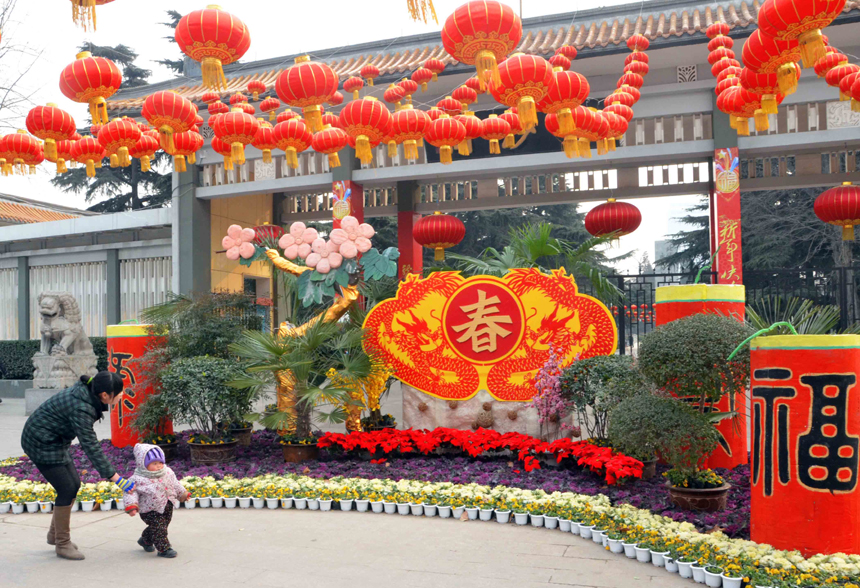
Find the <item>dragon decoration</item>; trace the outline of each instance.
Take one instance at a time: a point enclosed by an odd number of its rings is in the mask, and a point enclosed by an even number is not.
[[[513,269],[502,278],[488,276],[464,277],[458,272],[435,272],[425,279],[411,273],[402,282],[395,298],[384,301],[371,310],[365,321],[365,348],[367,352],[384,358],[401,381],[423,392],[444,400],[467,400],[483,389],[499,401],[528,401],[535,393],[533,375],[546,363],[552,348],[563,355],[565,367],[575,359],[615,353],[617,341],[616,326],[610,311],[596,299],[580,293],[573,277],[562,268],[545,274],[536,269]]]

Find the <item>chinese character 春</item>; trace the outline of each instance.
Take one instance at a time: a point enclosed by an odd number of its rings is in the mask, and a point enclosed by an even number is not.
[[[497,348],[497,338],[510,336],[511,331],[505,329],[499,324],[509,324],[513,322],[510,316],[497,314],[499,310],[496,306],[500,301],[497,295],[487,299],[485,290],[478,290],[478,302],[460,307],[470,320],[470,322],[452,327],[458,333],[463,333],[456,341],[462,343],[471,340],[473,352],[495,352]]]

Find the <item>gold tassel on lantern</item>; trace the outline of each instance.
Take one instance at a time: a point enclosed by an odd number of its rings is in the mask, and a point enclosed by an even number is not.
[[[490,142],[490,154],[500,154],[501,152],[499,141],[498,139],[491,139]]]
[[[265,148],[262,152],[262,156],[263,162],[268,164],[272,162],[272,157],[271,150]]]
[[[605,155],[608,151],[608,144],[606,139],[599,139],[596,143],[597,147],[597,151],[598,155]]]
[[[518,101],[518,114],[522,127],[524,133],[538,125],[538,121],[536,105],[533,97],[529,96],[525,96]]]
[[[497,86],[501,86],[501,80],[495,55],[492,51],[486,50],[480,50],[476,55],[475,62],[475,66],[477,70],[477,76],[482,90],[486,90],[486,82],[490,81]],[[437,78],[435,72],[433,76],[434,82]]]
[[[102,167],[102,163],[103,163],[102,159],[97,159],[99,160],[95,160],[95,168],[97,169],[101,169]]]
[[[95,177],[95,162],[90,159],[86,161],[86,175],[90,178]]]
[[[388,148],[387,152],[389,158],[395,158],[397,155],[397,145],[396,141],[392,140],[387,143],[387,148]]]
[[[57,158],[59,159],[56,159],[56,171],[58,174],[62,174],[67,172],[68,170],[65,164],[65,160],[61,158]]]
[[[223,156],[224,162],[224,166],[225,170],[230,171],[234,169],[232,158],[229,156]]]
[[[196,153],[191,153],[186,156],[186,160],[188,164],[192,164],[192,165],[196,163]]]
[[[86,31],[92,24],[92,30],[96,31],[96,0],[71,0],[73,11],[73,20],[77,25],[81,27]]]
[[[37,169],[35,165],[30,165],[29,168],[29,174],[32,175],[33,175],[37,173]]]
[[[46,139],[44,146],[44,154],[46,159],[51,160],[57,160],[57,148],[56,143],[54,139]]]
[[[276,121],[276,116],[277,118],[276,112],[275,110],[271,110],[270,112],[269,110],[269,121],[271,122]]]
[[[516,143],[515,139],[514,134],[508,134],[503,141],[502,146],[507,149],[511,149],[515,147]]]
[[[616,138],[611,136],[608,140],[608,145],[609,151],[616,151]]]
[[[145,155],[140,158],[140,166],[142,172],[147,172],[151,171],[150,159],[148,155]]]
[[[452,159],[453,148],[450,146],[445,145],[440,148],[440,162],[443,164],[451,164],[453,160]]]
[[[245,163],[245,159],[244,144],[240,142],[235,142],[231,144],[231,157],[236,165],[242,165]]]
[[[812,68],[818,60],[826,55],[826,50],[822,34],[820,29],[814,29],[805,32],[798,37],[799,47],[804,68]]]
[[[578,138],[579,149],[579,153],[581,157],[587,158],[591,158],[592,156],[590,142],[589,140],[583,137]]]
[[[434,22],[438,24],[438,20],[435,11],[432,0],[407,0],[408,9],[411,17],[415,21],[423,21],[424,23],[428,23],[427,15],[428,10]]]
[[[160,141],[160,145],[163,150],[169,153],[175,151],[175,148],[173,140],[173,129],[166,124],[158,129]]]
[[[329,168],[333,168],[340,167],[341,163],[337,152],[328,155]]]
[[[459,155],[463,156],[467,156],[471,155],[471,149],[469,144],[469,140],[464,140],[458,144],[458,151]]]
[[[94,124],[106,124],[109,122],[109,118],[107,114],[106,100],[100,96],[89,100],[89,107],[91,118]]]
[[[112,154],[111,154],[109,158],[110,162],[110,166],[111,168],[115,168],[119,166],[119,159],[118,155],[116,153]]]
[[[356,155],[362,163],[367,164],[372,163],[372,151],[369,138],[365,135],[359,135],[356,139],[356,148],[355,146]]]
[[[738,123],[739,117],[732,115],[729,116],[730,128],[737,130],[738,128]]]
[[[205,57],[201,63],[201,68],[203,85],[209,89],[216,90],[227,90],[227,82],[223,70],[221,61],[214,57]]]
[[[575,136],[569,135],[564,138],[563,145],[564,152],[567,158],[577,158],[579,155],[578,142]]]
[[[854,225],[843,225],[842,230],[842,241],[854,241],[855,239]]]
[[[440,247],[436,247],[435,249],[434,247],[434,260],[437,261],[444,261],[445,256],[445,252],[444,248]]]
[[[322,121],[322,116],[319,105],[314,105],[303,108],[303,117],[305,121],[312,133],[320,132],[323,128]]]
[[[777,81],[780,92],[787,95],[792,94],[796,91],[798,80],[796,63],[787,63],[780,67],[777,72]]]
[[[757,132],[765,131],[769,129],[769,119],[768,115],[764,109],[755,109],[754,116],[755,124]]]
[[[736,127],[738,135],[743,136],[749,136],[749,118],[744,118],[738,117],[736,121]]]
[[[417,148],[424,148],[424,142],[423,138],[419,137],[417,140]],[[417,159],[417,154],[416,157]]]
[[[764,94],[762,97],[762,110],[767,114],[778,114],[778,104],[776,99],[776,95],[770,94]]]
[[[298,169],[298,163],[297,152],[295,147],[289,146],[286,150],[286,161],[289,168],[294,169]]]
[[[557,120],[559,124],[559,132],[564,135],[568,135],[577,129],[570,109],[564,108],[557,113]]]
[[[174,155],[174,172],[181,173],[187,171],[185,157],[182,155]]]
[[[120,167],[127,167],[132,163],[129,156],[129,152],[127,147],[124,146],[119,148],[118,152],[119,162]]]
[[[860,112],[860,102],[856,99],[852,98],[851,101],[851,108],[852,112]]]
[[[418,158],[418,151],[417,142],[414,140],[408,140],[403,143],[404,147],[404,154],[405,158],[409,161],[416,161]]]

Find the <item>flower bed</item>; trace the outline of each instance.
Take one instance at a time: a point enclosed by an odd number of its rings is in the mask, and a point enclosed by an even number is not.
[[[510,451],[522,462],[525,470],[530,472],[540,468],[539,456],[553,457],[558,464],[569,458],[577,464],[605,477],[607,484],[611,485],[628,478],[642,478],[642,462],[614,451],[608,447],[599,447],[586,441],[575,441],[565,438],[549,443],[529,436],[514,432],[503,434],[493,430],[481,429],[471,431],[441,428],[437,428],[431,431],[410,429],[406,430],[389,429],[380,431],[344,434],[328,433],[318,442],[321,448],[337,447],[351,454],[364,450],[373,455],[378,453],[407,455],[418,453],[428,455],[441,449],[453,448],[464,452],[475,459],[492,451]]]

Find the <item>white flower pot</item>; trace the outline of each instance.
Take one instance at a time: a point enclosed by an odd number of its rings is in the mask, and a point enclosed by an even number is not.
[[[89,512],[93,511],[95,503],[94,501],[81,501],[81,507],[83,512]]]
[[[570,532],[571,525],[571,521],[567,520],[561,519],[559,521],[559,530],[563,532]]]
[[[355,501],[356,509],[358,512],[367,512],[370,504],[368,500],[357,500]]]
[[[211,497],[199,497],[198,499],[198,503],[201,508],[207,508],[211,507],[211,501],[212,501]]]
[[[308,499],[306,498],[295,498],[294,500],[295,508],[301,510],[307,509],[308,507]]]
[[[511,511],[502,511],[496,510],[495,513],[496,521],[501,524],[505,524],[509,522],[511,514]]]
[[[319,502],[319,510],[322,511],[331,511],[333,502],[332,498],[327,500],[320,499]]]
[[[293,508],[293,503],[294,501],[292,497],[288,497],[286,498],[282,498],[280,499],[280,503],[281,507],[285,509],[289,509]]]
[[[99,507],[101,511],[109,511],[112,509],[113,503],[113,499],[110,499],[102,503],[100,503]]]
[[[193,498],[184,502],[184,505],[186,509],[194,509],[196,506],[196,500]]]
[[[52,511],[53,503],[49,501],[45,502],[46,501],[41,501],[40,500],[39,505],[40,512],[45,513],[51,513]]]
[[[575,535],[581,535],[581,524],[577,522],[571,521],[570,524],[570,532]]]
[[[672,573],[678,573],[679,567],[677,561],[667,555],[665,558],[665,569]]]
[[[603,542],[604,530],[592,529],[592,534],[591,538],[593,542],[598,544],[602,544]]]
[[[582,538],[587,539],[591,539],[592,537],[594,526],[592,525],[587,525],[579,524],[579,534]]]
[[[478,518],[478,508],[465,508],[469,520],[477,520]]]
[[[607,538],[608,544],[611,552],[617,554],[624,553],[625,550],[621,540],[615,540]]]
[[[27,512],[32,514],[33,513],[39,512],[39,505],[38,501],[32,501],[30,502],[26,502],[25,504]]]
[[[80,502],[78,501],[74,501],[72,505],[72,509],[71,510],[72,512],[76,512],[80,510]]]
[[[602,545],[604,548],[608,547],[608,538],[605,532],[603,533],[602,534]]]
[[[723,588],[741,588],[743,581],[743,577],[732,577],[726,576],[724,572],[722,575],[722,584]]]
[[[216,508],[222,508],[224,505],[224,498],[222,497],[211,497],[211,507]]]
[[[397,512],[401,515],[410,515],[411,509],[409,503],[396,503]]]
[[[383,513],[384,511],[384,503],[381,501],[375,501],[377,502],[372,502],[370,503],[371,509],[373,513]]]
[[[422,516],[424,513],[424,509],[423,504],[410,503],[409,505],[411,514],[415,516]]]
[[[384,510],[385,514],[395,514],[397,511],[398,513],[397,504],[393,502],[383,502]]]
[[[533,527],[543,527],[544,523],[544,515],[534,515],[530,514],[530,522]]]
[[[228,508],[232,508],[230,509],[236,508],[238,503],[238,499],[235,497],[225,497],[224,499],[225,507]]]
[[[622,542],[622,544],[625,556],[631,559],[636,559],[636,549],[635,551],[636,543],[626,543]]]
[[[479,515],[480,521],[490,521],[493,517],[494,509],[480,509]]]
[[[694,581],[701,584],[705,584],[705,576],[704,567],[696,565],[691,566],[692,574]]]
[[[433,517],[437,515],[438,508],[436,504],[431,505],[425,504],[423,506],[423,512],[425,517]]]
[[[12,506],[12,502],[3,502],[1,503],[0,504],[0,514],[5,514],[11,511]]]
[[[721,588],[722,584],[722,572],[718,573],[713,573],[706,570],[704,571],[705,577],[705,584],[710,588]]]
[[[644,563],[650,563],[651,559],[651,551],[647,548],[642,548],[638,547],[635,547],[636,553],[636,557],[637,561]]]
[[[252,504],[255,509],[263,509],[265,506],[266,501],[265,498],[252,497]]]
[[[238,500],[239,508],[245,509],[250,508],[251,504],[251,497],[239,497]]]
[[[25,510],[25,505],[22,503],[13,503],[11,509],[13,514],[22,514]],[[90,510],[92,510],[92,503],[90,506]]]
[[[651,558],[652,564],[656,567],[665,567],[665,559],[669,552],[668,551],[660,552],[656,552],[651,549]]]
[[[115,499],[115,503],[117,508],[117,510],[124,511],[125,506],[124,502],[124,498],[122,499]]]
[[[267,498],[265,499],[266,507],[271,510],[277,509],[279,504],[279,500],[276,498]]]
[[[441,518],[450,518],[452,515],[452,506],[438,506],[438,516]]]
[[[524,525],[528,524],[529,517],[528,513],[514,513],[514,517],[516,525]]]
[[[544,526],[548,529],[555,529],[558,527],[559,519],[556,517],[552,517],[544,516]]]
[[[679,575],[683,578],[689,579],[693,577],[692,566],[695,562],[687,561],[675,561],[678,567],[678,571]]]
[[[340,500],[339,502],[340,510],[343,511],[351,511],[354,503],[354,499],[349,499],[345,500]]]
[[[318,499],[308,499],[307,501],[307,505],[309,510],[319,510],[320,508],[320,500]]]
[[[457,507],[453,508],[452,513],[453,518],[459,520],[464,512],[465,508],[465,507],[460,506],[462,507]]]

